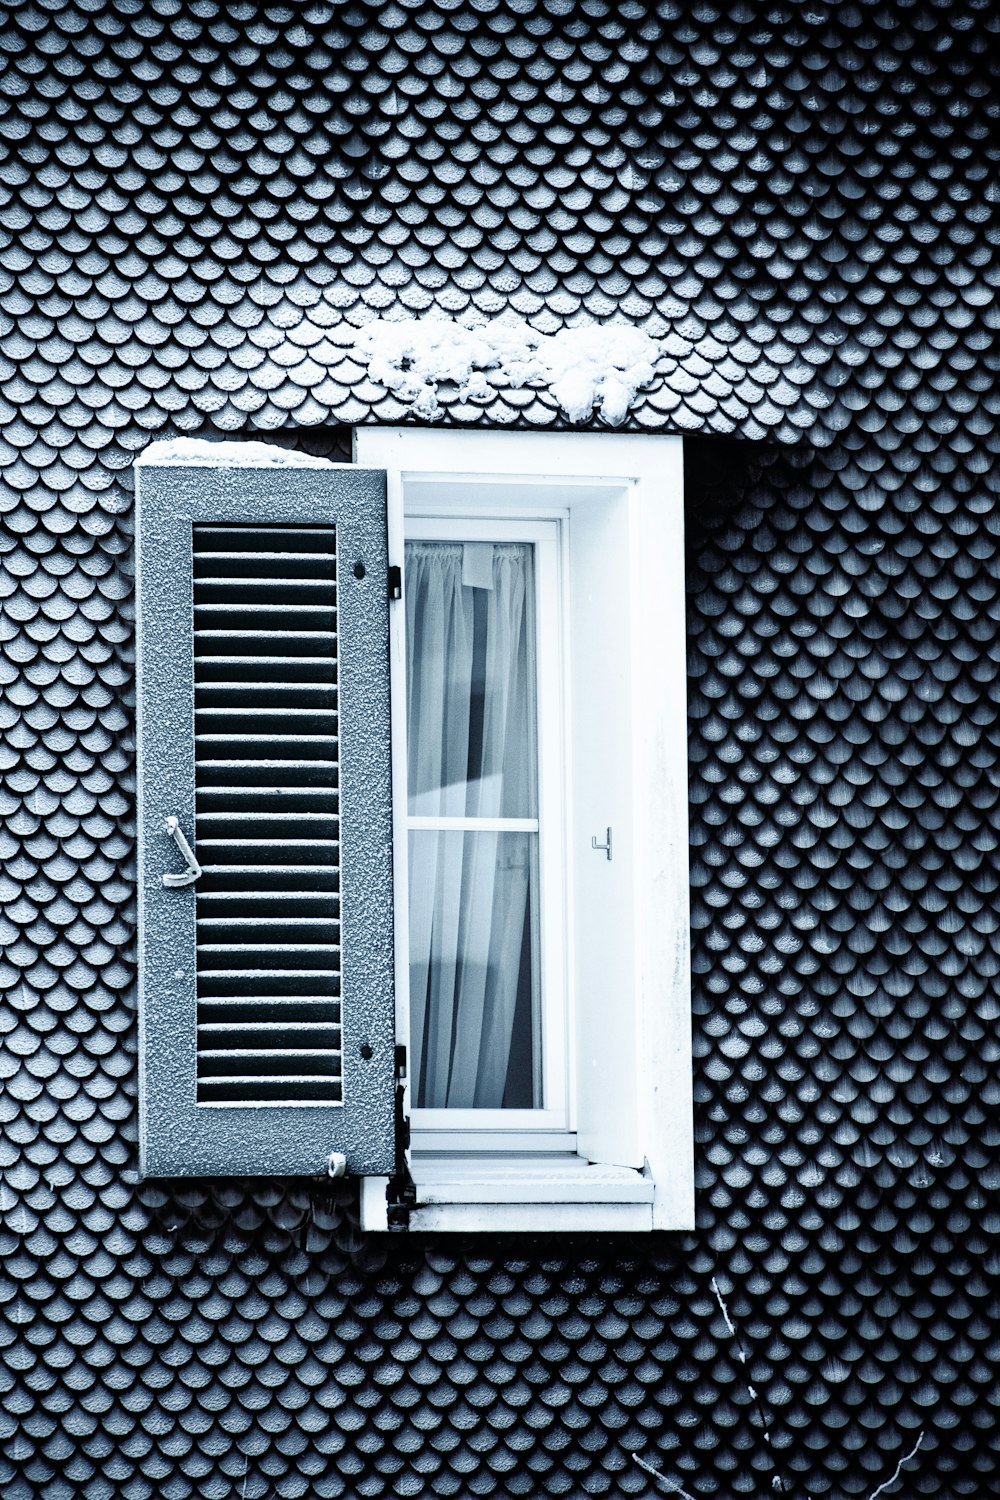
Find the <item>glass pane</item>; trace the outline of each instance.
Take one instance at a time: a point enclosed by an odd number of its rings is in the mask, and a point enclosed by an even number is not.
[[[408,737],[409,813],[418,816],[531,817],[536,816],[536,781],[533,552],[531,544],[510,544],[413,541],[406,544]]]
[[[541,1108],[537,871],[537,835],[529,833],[419,831],[409,833],[410,923],[410,983],[412,1070],[415,1106],[429,1108]]]

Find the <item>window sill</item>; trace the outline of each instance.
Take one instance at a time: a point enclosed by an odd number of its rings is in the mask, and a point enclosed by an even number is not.
[[[591,1164],[578,1157],[497,1158],[468,1155],[460,1157],[437,1155],[414,1156],[411,1167],[416,1199],[408,1217],[410,1230],[475,1231],[554,1231],[651,1230],[654,1185],[648,1171]],[[385,1178],[365,1178],[362,1189],[362,1228],[385,1228]]]

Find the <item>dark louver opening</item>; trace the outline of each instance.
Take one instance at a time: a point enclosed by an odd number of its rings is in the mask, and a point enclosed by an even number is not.
[[[194,579],[197,855],[204,871],[197,888],[198,1053],[197,1096],[200,1103],[288,1104],[341,1103],[339,757],[337,685],[336,540],[334,527],[210,526],[194,527]]]

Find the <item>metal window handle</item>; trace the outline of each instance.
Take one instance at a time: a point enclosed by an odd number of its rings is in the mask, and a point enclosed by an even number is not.
[[[592,849],[605,852],[608,861],[612,861],[612,829],[609,825],[606,830],[606,841],[603,843],[599,843],[596,835],[592,835]]]
[[[202,875],[202,870],[186,838],[181,830],[177,817],[172,815],[165,819],[165,832],[172,837],[185,861],[187,868],[184,873],[163,873],[162,882],[165,887],[176,888],[192,884]]]

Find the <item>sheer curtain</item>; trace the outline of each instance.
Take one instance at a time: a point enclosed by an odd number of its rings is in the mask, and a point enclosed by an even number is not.
[[[537,833],[523,825],[537,816],[535,782],[532,549],[530,545],[413,541],[406,548],[409,814],[413,820],[409,839],[411,1035],[415,1100],[417,1107],[497,1107],[535,1104],[537,976],[533,922]],[[462,819],[460,826],[434,827],[443,819]]]

